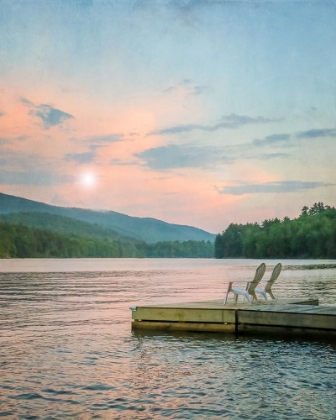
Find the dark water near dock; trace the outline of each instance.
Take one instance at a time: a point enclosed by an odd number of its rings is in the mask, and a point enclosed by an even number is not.
[[[260,262],[255,260],[185,260],[87,259],[80,260],[0,260],[0,417],[16,419],[63,419],[68,417],[80,419],[102,418],[107,419],[160,419],[164,418],[185,419],[336,419],[336,343],[331,340],[300,339],[277,337],[238,337],[204,333],[131,332],[131,315],[128,306],[147,302],[162,303],[224,298],[225,286],[230,280],[251,278]],[[336,261],[314,261],[284,260],[284,269],[273,290],[278,298],[303,297],[317,297],[321,304],[336,304],[336,268],[321,268],[327,264],[335,265]],[[270,270],[279,261],[265,261]]]

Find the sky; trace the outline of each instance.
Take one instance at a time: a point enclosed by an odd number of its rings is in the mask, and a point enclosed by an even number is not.
[[[213,233],[223,232],[230,223],[260,222],[272,218],[297,217],[305,204],[309,207],[319,201],[336,206],[336,1],[228,0],[0,0],[0,192],[60,206],[79,207],[101,210],[111,210],[138,217],[152,217],[168,222],[198,227]]]

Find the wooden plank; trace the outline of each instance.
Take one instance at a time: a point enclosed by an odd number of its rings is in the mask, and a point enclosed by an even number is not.
[[[319,305],[319,303],[318,299],[306,299],[300,298],[302,299],[279,299],[264,301],[265,300],[260,300],[257,302],[252,304],[242,303],[235,304],[230,302],[225,305],[225,307],[234,307],[238,308],[243,307],[249,308],[251,307],[256,308],[260,308],[281,305]]]
[[[336,307],[322,306],[306,306],[304,312],[307,313],[313,313],[320,314],[331,315],[335,316],[336,314]]]
[[[281,312],[306,313],[310,313],[323,314],[328,315],[328,314],[332,315],[336,314],[336,306],[322,306],[310,305],[293,304],[289,305],[271,305],[262,307],[260,306],[252,306],[244,308],[238,308],[242,310],[265,312]]]
[[[295,327],[302,328],[321,329],[336,330],[336,316],[331,314],[326,314],[296,313],[282,311],[282,312],[261,311],[245,310],[238,310],[237,316],[238,320],[238,329],[240,330],[242,324],[255,325],[274,326]]]
[[[145,321],[140,321],[134,320],[132,323],[132,329],[141,329],[164,330],[187,331],[214,332],[235,333],[235,324],[211,323],[199,323],[177,322],[167,322]]]
[[[157,321],[191,322],[198,322],[202,323],[206,322],[213,323],[235,323],[235,310],[229,309],[225,310],[221,309],[188,308],[183,308],[143,307],[137,307],[135,311],[132,312],[132,318],[136,320]]]
[[[289,304],[287,305],[276,305],[262,306],[264,307],[258,306],[251,306],[247,308],[240,308],[243,310],[259,312],[288,312],[299,313],[303,312],[306,313],[310,310],[314,311],[315,310],[320,307],[316,306],[310,305],[292,304],[294,305]]]
[[[336,306],[318,306],[317,309],[318,312],[322,314],[322,313],[329,314],[336,314]]]
[[[286,304],[290,304],[307,305],[312,305],[316,306],[319,305],[319,301],[318,299],[314,299],[298,300],[292,299],[294,300],[284,303]]]
[[[189,302],[185,302],[165,304],[138,305],[137,307],[156,308],[190,308],[211,309],[227,309],[234,308],[234,309],[247,307],[251,305],[247,303],[231,304],[224,305],[222,300],[216,300],[214,301],[203,301]]]
[[[258,302],[249,306],[250,307],[268,306],[287,305],[318,305],[319,303],[318,299],[312,298],[293,298],[289,299],[271,299],[267,301],[259,299]]]
[[[279,299],[266,301],[260,300],[256,303],[252,305],[246,302],[244,303],[227,303],[225,306],[223,303],[223,299],[217,300],[204,301],[188,302],[183,302],[163,304],[140,304],[136,307],[159,308],[200,308],[209,309],[213,308],[224,309],[229,309],[233,308],[236,309],[240,308],[261,307],[277,305],[297,304],[304,305],[318,305],[318,299],[308,299],[300,298],[298,299]]]

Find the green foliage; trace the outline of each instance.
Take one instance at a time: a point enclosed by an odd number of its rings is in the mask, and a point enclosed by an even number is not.
[[[162,242],[155,244],[147,244],[144,242],[129,240],[117,240],[99,239],[92,237],[88,237],[71,234],[59,233],[44,229],[38,229],[20,224],[9,224],[8,222],[0,221],[0,258],[78,258],[82,257],[113,258],[160,257],[164,258],[169,257],[199,257],[208,258],[213,257],[213,244],[209,242],[188,241],[183,243],[177,242]]]
[[[217,235],[215,242],[215,254],[217,258],[237,257],[241,256],[243,244],[242,243],[242,235],[244,228],[242,225],[230,224],[226,231],[221,235]]]
[[[44,230],[44,229],[58,233],[69,235],[72,234],[79,236],[89,236],[97,239],[118,240],[131,239],[118,233],[113,230],[93,224],[85,222],[72,218],[44,212],[17,212],[19,213],[0,214],[0,220],[13,224],[19,224]]]
[[[214,252],[214,247],[212,243],[203,241],[193,241],[189,241],[181,242],[176,241],[172,242],[159,242],[155,244],[144,244],[143,250],[143,254],[147,257],[162,258],[213,258]]]
[[[272,219],[266,220],[259,225],[257,223],[243,225],[235,224],[231,224],[222,234],[218,234],[215,241],[215,258],[237,258],[241,257],[250,258],[336,258],[336,209],[320,202],[314,204],[311,208],[303,207],[301,214],[297,219],[290,220],[287,216],[281,221],[278,219]]]
[[[106,240],[93,240],[90,238],[78,237],[74,235],[65,235],[45,230],[37,229],[21,225],[9,224],[5,222],[0,222],[0,234],[1,238],[0,245],[0,258],[26,258],[59,257],[63,258],[74,257],[98,257],[102,256],[107,257],[115,257],[119,256],[119,249],[116,242],[110,242]]]

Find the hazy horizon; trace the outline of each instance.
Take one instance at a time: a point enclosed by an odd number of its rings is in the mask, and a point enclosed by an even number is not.
[[[0,192],[58,206],[114,211],[136,217],[150,217],[170,223],[193,226],[214,233],[222,232],[229,223],[259,222],[267,218],[298,217],[303,206],[320,201],[332,206],[336,205],[334,160],[336,132],[336,1],[281,2],[277,1],[128,0],[124,1],[79,0],[47,2],[40,0],[0,0],[0,75]]]

